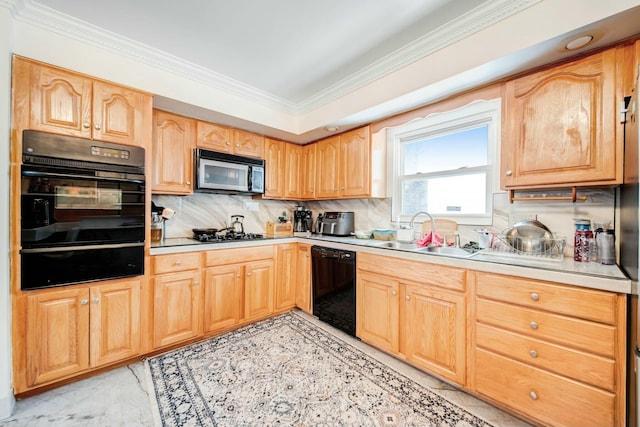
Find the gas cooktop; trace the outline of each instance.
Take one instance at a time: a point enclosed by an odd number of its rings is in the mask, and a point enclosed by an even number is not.
[[[213,231],[211,232],[194,233],[192,239],[202,242],[211,243],[221,243],[233,241],[252,240],[257,240],[264,239],[264,235],[260,234],[250,233],[244,233],[222,232]]]

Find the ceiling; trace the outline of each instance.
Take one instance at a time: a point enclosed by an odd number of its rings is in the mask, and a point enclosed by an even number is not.
[[[299,115],[318,110],[362,88],[374,86],[376,82],[429,55],[437,53],[541,2],[537,0],[406,0],[381,1],[361,0],[280,0],[258,1],[198,0],[115,0],[105,1],[69,0],[23,0],[32,7],[38,7],[92,27],[94,32],[134,42],[162,57],[178,61],[211,77],[209,81],[280,110]],[[508,54],[495,56],[492,60],[408,92],[394,93],[368,105],[353,107],[349,116],[333,117],[304,129],[298,134],[264,126],[220,112],[159,96],[153,102],[157,107],[298,142],[305,142],[325,135],[324,126],[335,125],[342,130],[385,117],[534,66],[561,59],[567,55],[560,47],[572,36],[588,32],[595,35],[594,42],[583,50],[611,43],[640,32],[640,7],[636,7]],[[544,23],[532,23],[531,32]]]

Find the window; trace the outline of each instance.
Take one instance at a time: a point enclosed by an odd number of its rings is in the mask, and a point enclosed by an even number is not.
[[[500,100],[478,101],[453,111],[435,114],[388,131],[388,140],[393,148],[392,165],[393,198],[392,202],[393,218],[407,222],[415,212],[426,211],[435,217],[452,219],[461,224],[476,225],[491,225],[493,193],[498,190],[498,185],[494,182],[497,177],[497,161],[500,108]]]

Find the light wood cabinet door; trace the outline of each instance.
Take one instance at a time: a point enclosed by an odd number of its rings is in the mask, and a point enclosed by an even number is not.
[[[90,358],[92,367],[104,365],[135,356],[140,353],[140,283],[139,279],[111,284],[94,286],[90,288]]]
[[[25,336],[26,336],[26,382],[27,386],[33,386],[45,383],[77,373],[89,368],[89,290],[85,288],[77,289],[49,291],[27,296]]]
[[[28,63],[31,70],[30,107],[30,123],[31,129],[86,138],[92,138],[92,83],[91,79],[75,74],[37,64]]]
[[[244,267],[245,271],[245,302],[244,321],[250,321],[266,317],[273,313],[274,305],[274,264],[273,260],[263,260],[246,263]]]
[[[405,313],[404,328],[406,336],[404,353],[409,361],[414,364],[455,382],[461,385],[465,385],[466,333],[466,308],[464,294],[441,291],[421,285],[406,285],[405,294]]]
[[[192,193],[193,165],[193,149],[195,145],[195,121],[184,117],[161,111],[153,110],[153,158],[152,189],[153,193],[187,195]]]
[[[303,147],[299,145],[290,143],[285,143],[285,161],[284,198],[288,200],[299,200],[302,198],[304,177],[303,179],[302,169],[304,160],[303,155]]]
[[[112,84],[96,81],[93,85],[93,139],[131,145],[146,145],[142,140],[145,133],[145,128],[149,122],[144,118],[149,114],[145,109],[152,104],[146,99],[150,96],[133,90]]]
[[[277,260],[276,267],[275,310],[283,310],[295,307],[296,301],[296,283],[299,279],[297,272],[297,244],[293,243],[292,244],[278,245],[276,254]]]
[[[340,140],[339,136],[335,136],[320,141],[316,143],[316,177],[315,182],[316,198],[337,198],[339,194],[340,178]]]
[[[197,134],[196,143],[197,147],[211,150],[219,152],[226,152],[228,153],[232,151],[232,131],[228,128],[214,124],[200,121],[196,121],[196,126]]]
[[[233,153],[240,155],[258,158],[262,159],[264,154],[264,138],[263,136],[240,130],[234,128],[233,133]]]
[[[340,156],[339,196],[347,198],[360,197],[365,197],[370,195],[370,167],[371,161],[370,138],[369,127],[363,127],[340,135],[340,147],[341,151]]]
[[[200,304],[201,299],[200,271],[186,271],[156,276],[154,280],[154,349],[177,343],[201,335]]]
[[[265,189],[264,198],[278,199],[282,198],[284,194],[284,188],[285,178],[288,168],[285,164],[285,143],[281,141],[265,138],[264,148],[265,168],[266,175],[265,178]]]
[[[297,263],[296,286],[296,306],[306,312],[310,314],[312,313],[311,288],[311,245],[299,243],[297,249]]]
[[[399,353],[399,282],[389,277],[359,271],[357,277],[357,284],[356,335],[363,341],[384,350],[395,354]]]
[[[205,276],[204,301],[204,333],[220,331],[228,329],[240,323],[243,316],[243,269],[241,265],[227,265],[205,269]]]
[[[615,48],[574,62],[510,81],[505,84],[505,119],[503,123],[501,181],[503,188],[524,188],[613,184],[620,184],[622,151],[616,142],[616,71]]]
[[[301,195],[302,199],[314,199],[316,196],[316,158],[317,144],[315,143],[303,146],[303,157],[301,177],[303,186]]]

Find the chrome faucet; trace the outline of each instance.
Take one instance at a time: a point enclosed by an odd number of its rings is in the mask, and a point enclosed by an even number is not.
[[[421,214],[428,216],[430,220],[431,224],[431,228],[432,236],[435,236],[436,232],[434,219],[430,213],[424,211],[420,211],[413,215],[410,220],[409,227],[412,228],[414,227],[414,221],[417,216]],[[432,241],[429,245],[429,246],[433,246],[434,245],[433,238]]]

